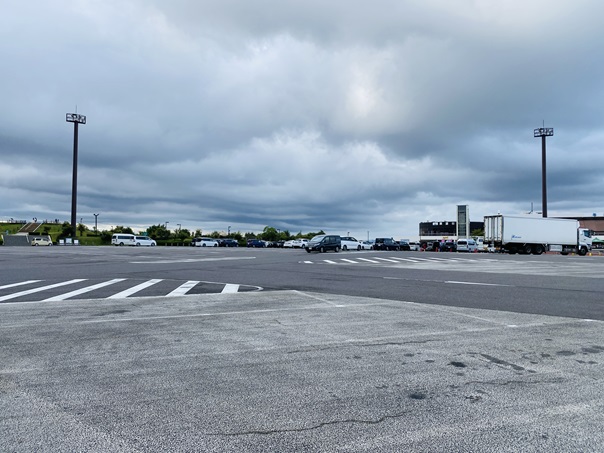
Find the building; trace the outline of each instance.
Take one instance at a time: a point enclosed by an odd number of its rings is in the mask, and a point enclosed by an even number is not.
[[[420,242],[428,242],[446,239],[453,240],[457,240],[457,221],[429,221],[419,223],[419,236]],[[484,221],[470,221],[470,233],[476,230],[484,230]]]

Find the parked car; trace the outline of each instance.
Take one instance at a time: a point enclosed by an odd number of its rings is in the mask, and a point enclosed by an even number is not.
[[[155,246],[157,245],[156,241],[151,238],[147,236],[136,236],[135,238],[136,244],[134,245],[139,246]]]
[[[222,247],[238,247],[239,245],[237,240],[229,238],[225,238],[227,239],[220,239],[219,242],[219,246]]]
[[[410,250],[411,251],[419,251],[420,249],[420,244],[416,242],[409,242]]]
[[[50,238],[46,236],[37,236],[31,238],[31,245],[34,246],[52,246],[53,244]]]
[[[256,248],[264,248],[265,246],[265,242],[261,240],[257,239],[249,239],[247,242],[247,247]]]
[[[309,253],[316,251],[322,253],[332,250],[335,252],[339,252],[341,248],[341,240],[340,236],[336,235],[316,235],[311,240],[306,242],[305,246],[305,250]]]
[[[474,252],[478,251],[478,246],[475,240],[471,238],[465,239],[466,238],[462,238],[457,240],[457,251],[460,252]]]
[[[284,248],[293,248],[294,246],[294,240],[288,240],[284,242],[282,246]]]
[[[360,244],[361,250],[373,250],[373,242],[369,241],[362,241]]]
[[[399,241],[399,249],[405,251],[410,251],[411,249],[409,242],[405,241]]]
[[[305,247],[309,241],[308,239],[296,239],[291,243],[293,244],[292,247],[295,248],[305,248]]]
[[[457,246],[455,242],[451,241],[440,242],[440,251],[443,252],[453,252],[457,251]]]
[[[396,250],[396,251],[400,250],[400,247],[398,243],[391,238],[376,238],[374,245],[374,250]]]
[[[192,243],[193,245],[193,242],[196,247],[218,247],[219,243],[215,240],[210,238],[206,238],[202,237],[203,238],[194,238]]]
[[[361,243],[356,238],[352,237],[341,237],[341,249],[345,251],[350,250],[361,250]]]

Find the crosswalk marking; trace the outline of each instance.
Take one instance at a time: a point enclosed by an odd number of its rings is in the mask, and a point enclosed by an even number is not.
[[[376,264],[380,262],[373,260],[365,258],[356,258],[359,260],[372,263]]]
[[[86,287],[63,294],[44,299],[44,301],[59,301],[63,300],[79,295],[104,287],[126,280],[123,278],[119,278],[115,279],[109,281],[100,283]]]
[[[125,298],[130,296],[145,289],[158,283],[162,281],[162,279],[152,279],[147,281],[128,289],[108,297],[110,299],[116,299]]]
[[[397,261],[392,259],[377,257],[374,258],[377,260],[384,261],[386,262],[397,263]]]
[[[1,286],[0,285],[0,289],[13,288],[11,287],[23,286],[28,284],[40,282],[40,280],[29,280],[27,281],[14,283]]]
[[[239,288],[239,285],[233,284],[226,284],[223,289],[222,292],[223,293],[234,293],[238,292]]]
[[[191,289],[199,283],[201,283],[198,281],[188,281],[183,284],[166,295],[169,296],[178,296],[187,294]]]
[[[15,293],[3,296],[0,297],[0,301],[10,300],[24,295],[35,294],[33,293],[41,292],[46,290],[68,285],[78,283],[87,279],[74,279],[67,281],[58,283],[36,288]]]

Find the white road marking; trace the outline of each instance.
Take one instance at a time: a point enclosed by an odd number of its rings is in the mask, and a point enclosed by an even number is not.
[[[343,259],[340,260],[342,261],[354,264],[358,264],[358,262],[353,260],[343,258]]]
[[[154,285],[162,281],[162,279],[152,279],[135,286],[129,289],[113,295],[107,298],[110,299],[115,299],[126,298],[149,287]]]
[[[8,300],[22,296],[44,291],[48,289],[51,289],[72,284],[87,280],[85,279],[74,279],[68,281],[62,282],[41,287],[19,292],[4,296],[0,297],[0,301]]]
[[[63,294],[44,299],[44,301],[59,301],[63,300],[82,294],[101,288],[107,286],[126,280],[123,278],[119,278],[86,287]]]
[[[26,285],[28,284],[40,282],[42,280],[30,280],[22,282],[21,282],[0,286],[0,289],[10,288],[20,286]]]
[[[365,258],[358,258],[358,260],[360,260],[376,264],[380,263],[377,261]]]
[[[132,264],[162,264],[185,263],[194,262],[217,261],[240,260],[245,260],[256,259],[256,257],[207,257],[205,258],[192,259],[190,258],[175,260],[164,260],[142,261],[135,261],[129,262]]]
[[[474,282],[454,281],[444,281],[444,283],[453,284],[473,285],[488,286],[498,286],[509,287],[514,285],[496,284],[488,283]]]
[[[193,287],[197,285],[201,281],[187,281],[171,292],[166,295],[169,296],[179,296],[187,294]]]
[[[236,284],[226,284],[221,292],[222,293],[237,293],[239,289],[240,285]]]
[[[397,261],[392,259],[383,258],[377,257],[374,258],[377,260],[384,261],[386,262],[397,263]]]

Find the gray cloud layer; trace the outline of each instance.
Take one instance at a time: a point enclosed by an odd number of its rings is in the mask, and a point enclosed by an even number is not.
[[[69,219],[71,188],[72,128],[63,119],[76,108],[89,119],[80,131],[78,215],[91,225],[95,211],[101,224],[143,226],[165,222],[193,229],[261,230],[264,225],[295,231],[323,230],[400,237],[414,236],[421,220],[454,220],[456,204],[469,204],[473,221],[494,212],[518,213],[541,205],[541,148],[531,131],[543,123],[556,129],[548,144],[548,210],[550,215],[604,215],[604,182],[601,171],[603,83],[601,4],[595,1],[510,1],[499,4],[483,1],[378,1],[374,2],[190,1],[142,1],[26,2],[8,1],[0,18],[0,93],[3,103],[0,125],[0,161],[1,217]]]

